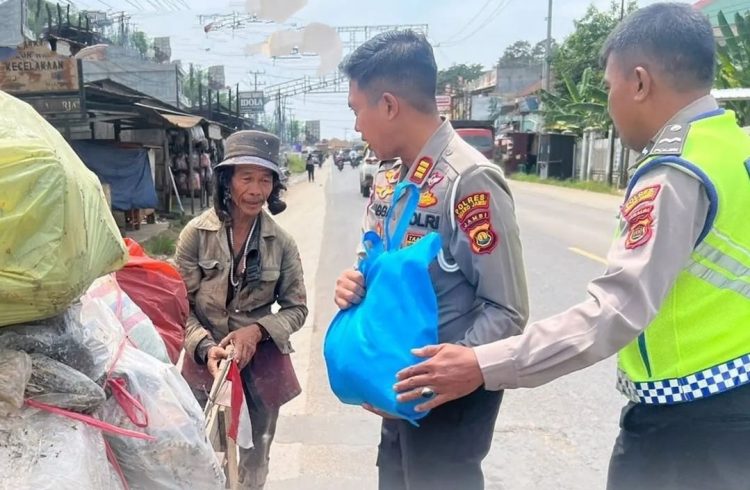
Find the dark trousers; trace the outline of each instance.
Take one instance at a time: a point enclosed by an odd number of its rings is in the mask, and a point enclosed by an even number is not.
[[[308,175],[308,182],[314,182],[315,180],[315,169],[314,165],[310,164],[309,163],[306,167],[306,168]]]
[[[609,468],[607,490],[719,490],[750,489],[750,386],[744,386],[725,393],[696,401],[669,406],[652,406],[631,403],[623,409],[620,422],[621,430],[614,447]]]
[[[268,407],[263,404],[247,378],[249,370],[243,370],[244,389],[252,427],[253,448],[247,449],[239,448],[239,490],[263,490],[269,471],[271,445],[274,439],[279,415],[279,409]]]
[[[481,389],[468,396],[437,408],[419,422],[419,428],[403,420],[384,419],[378,454],[379,490],[480,490],[485,489],[481,463],[488,453],[491,446],[494,428],[502,397],[502,392],[492,392]]]

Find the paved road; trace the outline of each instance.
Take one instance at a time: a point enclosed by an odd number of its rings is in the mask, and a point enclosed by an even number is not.
[[[273,453],[269,490],[371,490],[376,488],[375,458],[380,420],[361,409],[342,405],[331,395],[320,350],[327,326],[336,311],[332,302],[332,286],[341,270],[352,265],[361,214],[366,201],[358,193],[357,171],[347,167],[340,172],[328,163],[317,174],[318,184],[299,183],[288,192],[289,211],[280,216],[280,223],[295,234],[301,249],[310,298],[311,314],[306,326],[295,337],[295,362],[305,393],[283,409]],[[493,450],[485,462],[487,489],[529,489],[594,490],[603,488],[610,449],[617,431],[617,420],[623,400],[614,390],[614,360],[610,360],[535,390],[516,390],[506,395],[495,431]],[[586,282],[600,273],[614,225],[619,198],[533,184],[513,183],[522,232],[532,308],[532,320],[555,314],[585,298]]]

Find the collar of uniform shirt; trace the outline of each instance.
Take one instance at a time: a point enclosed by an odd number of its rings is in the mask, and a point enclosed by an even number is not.
[[[407,175],[411,177],[418,168],[421,161],[427,158],[431,163],[431,167],[421,180],[422,184],[427,181],[432,170],[439,159],[456,133],[451,125],[449,120],[443,118],[443,122],[433,134],[421,150],[416,159],[409,168]]]
[[[677,112],[664,126],[664,127],[676,124],[688,124],[697,117],[703,114],[710,112],[719,108],[718,104],[714,97],[710,95],[706,95],[698,99],[697,99]],[[653,137],[650,141],[650,148],[661,131],[661,128]]]
[[[684,107],[680,110],[661,128],[657,132],[651,139],[648,144],[641,153],[640,161],[648,155],[656,142],[656,139],[662,131],[664,127],[677,124],[688,124],[697,117],[719,108],[718,104],[714,97],[710,95],[705,95]],[[632,169],[637,167],[638,161],[629,167]]]

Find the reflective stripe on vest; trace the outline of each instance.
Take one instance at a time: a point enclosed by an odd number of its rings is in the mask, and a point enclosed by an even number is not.
[[[733,113],[728,112],[692,123],[686,138],[683,155],[652,158],[642,163],[634,175],[628,190],[632,191],[640,177],[656,166],[669,165],[689,174],[701,181],[710,203],[706,222],[688,262],[679,274],[652,321],[635,340],[620,351],[619,362],[618,388],[632,401],[650,404],[666,404],[687,402],[732,389],[748,382],[750,370],[750,229],[747,225],[746,210],[750,208],[750,176],[745,164],[750,154],[750,138],[738,127]]]
[[[748,383],[750,379],[750,354],[682,378],[664,380],[649,382],[632,382],[622,370],[618,370],[617,389],[632,401],[636,403],[665,405],[692,401],[721,393]]]

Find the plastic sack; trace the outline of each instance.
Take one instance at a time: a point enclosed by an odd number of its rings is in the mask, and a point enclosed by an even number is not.
[[[367,403],[387,413],[413,422],[425,416],[413,409],[420,402],[398,403],[393,388],[397,371],[421,361],[411,353],[411,349],[437,343],[438,312],[436,296],[429,272],[429,265],[436,257],[441,247],[441,237],[435,233],[428,234],[409,247],[401,248],[409,221],[417,207],[419,196],[418,188],[412,183],[401,183],[396,188],[385,222],[385,246],[375,232],[367,232],[363,239],[367,253],[359,267],[365,278],[366,294],[361,303],[337,314],[328,329],[324,343],[324,353],[331,389],[343,403],[359,405]],[[392,214],[401,196],[408,191],[409,195],[394,235],[389,234]]]
[[[84,374],[93,381],[98,381],[103,378],[106,372],[107,363],[111,356],[106,346],[90,335],[81,323],[81,308],[79,304],[75,304],[64,313],[48,319],[0,328],[0,348],[21,351],[31,354],[41,354],[68,366]]]
[[[113,273],[97,279],[86,292],[80,302],[85,306],[94,299],[100,299],[118,319],[129,339],[136,347],[163,362],[170,362],[165,345],[151,320],[131,298],[121,288]]]
[[[0,201],[0,279],[0,327],[53,316],[65,310],[97,277],[120,268],[126,261],[126,251],[98,178],[82,162],[59,133],[29,105],[0,91],[0,187],[2,194]]]
[[[68,366],[41,354],[31,354],[32,369],[30,378],[27,384],[25,394],[27,398],[52,406],[81,413],[91,413],[105,401],[105,394],[102,388],[84,374]]]
[[[109,463],[101,431],[85,424],[45,412],[27,408],[21,411],[18,416],[0,417],[0,487],[10,489],[56,490],[114,490],[122,488],[121,481]]]
[[[31,374],[32,365],[30,357],[24,352],[0,349],[0,417],[15,412],[23,406],[25,389]]]
[[[123,379],[127,391],[144,407],[142,412],[125,410],[113,396],[98,410],[97,415],[101,420],[119,427],[141,431],[155,437],[156,441],[146,441],[125,437],[106,435],[131,490],[146,490],[223,489],[225,478],[212,447],[207,440],[204,431],[205,420],[201,409],[188,386],[174,366],[162,363],[132,347],[126,346],[113,369],[113,379]]]
[[[138,243],[126,237],[125,242],[130,256],[124,268],[116,273],[117,282],[120,286],[151,320],[166,346],[169,357],[173,363],[177,362],[184,343],[185,327],[189,313],[189,306],[185,284],[178,270],[168,263],[149,257]]]

